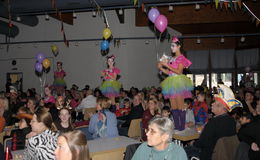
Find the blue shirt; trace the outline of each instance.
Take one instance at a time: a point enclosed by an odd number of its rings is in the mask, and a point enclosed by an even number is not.
[[[107,123],[107,137],[114,137],[118,136],[117,122],[116,115],[108,110],[105,110],[104,112],[106,116],[107,121],[106,125]],[[88,129],[91,134],[93,134],[97,132],[97,127],[98,123],[97,125],[98,119],[98,113],[96,113],[91,117],[89,125],[89,129]],[[94,137],[92,138],[96,138],[98,137]]]

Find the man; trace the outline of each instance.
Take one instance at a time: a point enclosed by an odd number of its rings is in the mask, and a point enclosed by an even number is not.
[[[76,108],[77,111],[87,108],[95,108],[96,106],[96,97],[93,96],[93,90],[89,89],[88,91],[87,89],[86,97],[83,99],[82,100],[80,104]]]
[[[136,119],[142,118],[144,110],[143,109],[139,95],[135,95],[133,99],[133,105],[132,105],[130,113],[126,116],[125,116],[119,120],[125,120],[125,121],[121,126],[119,123],[119,129],[118,127],[119,133],[120,135],[127,136],[129,125],[130,127],[131,120]],[[120,123],[120,121],[117,122]]]
[[[238,100],[234,99],[234,95],[231,89],[224,85],[219,84],[219,95],[215,95],[215,101],[212,105],[212,111],[215,115],[205,126],[200,136],[199,140],[194,143],[194,146],[200,148],[200,160],[209,160],[211,159],[214,148],[218,140],[222,137],[231,136],[236,135],[236,123],[234,119],[230,116],[227,113],[231,111],[236,107],[240,107],[243,105]]]

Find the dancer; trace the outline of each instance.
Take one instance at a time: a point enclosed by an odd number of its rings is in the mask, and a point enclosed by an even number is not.
[[[60,62],[57,62],[57,71],[54,72],[54,81],[53,85],[57,93],[57,95],[63,95],[65,91],[66,83],[64,79],[64,78],[66,75],[65,71],[62,68],[62,64],[64,63]]]
[[[175,129],[180,131],[185,129],[185,114],[186,114],[184,110],[184,98],[187,98],[192,97],[191,91],[193,88],[192,82],[187,76],[183,75],[183,69],[188,67],[192,64],[189,60],[185,58],[181,52],[181,44],[178,38],[173,36],[171,45],[172,57],[169,59],[165,58],[158,63],[158,66],[159,70],[168,76],[162,83],[161,81],[162,90],[163,96],[164,94],[165,99],[170,99],[170,102],[172,110],[172,114],[174,119],[175,125]]]
[[[117,81],[117,77],[120,72],[120,69],[119,69],[114,66],[115,62],[115,56],[113,55],[107,57],[107,69],[103,70],[101,74],[104,81],[100,87],[100,89],[103,95],[107,97],[112,101],[112,105],[115,105],[115,97],[118,97],[120,92],[121,84]]]

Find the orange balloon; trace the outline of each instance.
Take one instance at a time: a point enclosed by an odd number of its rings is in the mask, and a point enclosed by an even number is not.
[[[51,64],[49,59],[45,58],[42,63],[43,67],[46,69],[50,67],[50,63]]]

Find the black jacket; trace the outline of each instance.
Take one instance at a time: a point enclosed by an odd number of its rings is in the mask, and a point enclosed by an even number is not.
[[[200,136],[199,140],[194,143],[195,146],[201,149],[200,156],[200,160],[209,160],[211,159],[214,148],[218,139],[222,137],[231,136],[236,135],[236,123],[234,119],[230,116],[228,114],[224,114],[219,116],[218,116],[211,119],[209,121],[205,126]]]

